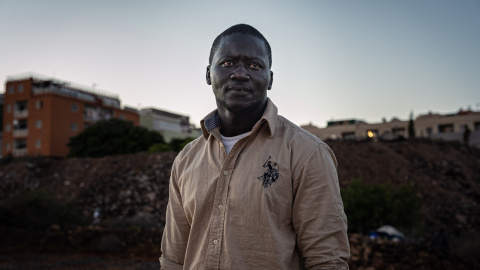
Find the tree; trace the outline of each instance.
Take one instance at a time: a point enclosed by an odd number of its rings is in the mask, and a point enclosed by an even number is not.
[[[415,137],[415,132],[413,116],[413,111],[412,113],[411,111],[410,116],[408,127],[408,131],[409,139],[414,139]]]
[[[101,157],[111,155],[126,154],[147,151],[150,146],[157,143],[165,143],[162,135],[155,131],[151,131],[143,127],[133,126],[133,123],[118,119],[101,120],[94,125],[84,130],[76,136],[71,138],[67,146],[70,148],[68,157]]]
[[[403,185],[395,188],[386,184],[374,184],[366,185],[362,183],[360,179],[353,179],[347,188],[341,188],[341,192],[346,214],[348,218],[348,227],[351,232],[365,232],[379,227],[383,225],[392,225],[399,228],[406,229],[414,229],[418,225],[421,202],[415,189],[408,185]]]

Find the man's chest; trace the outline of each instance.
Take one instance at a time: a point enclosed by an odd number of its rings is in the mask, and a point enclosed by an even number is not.
[[[261,145],[246,145],[236,153],[231,151],[229,158],[222,157],[222,152],[207,149],[191,160],[189,166],[185,166],[182,172],[179,172],[179,185],[182,196],[183,206],[188,220],[192,222],[196,218],[207,218],[221,211],[222,217],[228,222],[241,224],[246,220],[272,218],[277,222],[286,223],[290,222],[290,211],[293,201],[292,175],[291,162],[286,151],[272,147],[265,143]]]

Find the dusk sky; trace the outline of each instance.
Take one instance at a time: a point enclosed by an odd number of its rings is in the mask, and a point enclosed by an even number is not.
[[[298,125],[310,123],[322,127],[330,120],[358,119],[373,123],[394,117],[407,120],[411,111],[416,116],[430,112],[451,113],[464,109],[480,110],[480,0],[442,1],[433,0],[373,1],[204,1],[54,1],[0,0],[0,76],[3,86],[0,92],[4,92],[6,76],[29,72],[33,72],[88,86],[95,84],[97,89],[118,94],[123,105],[138,108],[153,107],[190,116],[191,122],[198,126],[201,119],[216,107],[212,91],[205,81],[205,72],[210,48],[215,37],[230,26],[239,23],[247,23],[258,29],[267,39],[272,46],[274,81],[269,96],[279,109],[279,113]]]

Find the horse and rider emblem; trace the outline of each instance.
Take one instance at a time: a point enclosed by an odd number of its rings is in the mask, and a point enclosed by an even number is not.
[[[258,180],[262,180],[262,185],[265,189],[266,188],[274,183],[278,178],[279,174],[279,170],[277,162],[272,162],[271,160],[271,156],[269,156],[269,157],[262,167],[266,169],[261,177],[257,177]]]

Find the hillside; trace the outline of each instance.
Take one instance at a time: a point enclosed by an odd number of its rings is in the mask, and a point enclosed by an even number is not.
[[[365,183],[389,183],[394,186],[409,183],[416,188],[422,201],[422,210],[425,230],[422,245],[427,244],[425,256],[439,257],[428,246],[430,237],[442,228],[445,233],[451,255],[458,259],[457,263],[471,263],[479,258],[477,248],[480,242],[480,151],[456,144],[422,141],[382,142],[345,142],[329,141],[328,143],[335,153],[339,164],[338,171],[341,186],[346,187],[352,179],[360,178]],[[168,185],[170,169],[176,153],[166,153],[152,154],[141,153],[132,155],[77,159],[32,158],[17,160],[0,166],[0,200],[23,194],[29,190],[46,190],[61,200],[74,200],[84,215],[91,220],[94,210],[100,209],[101,224],[114,224],[118,227],[135,226],[145,229],[156,228],[157,232],[149,234],[149,241],[154,245],[158,244],[164,222],[164,212],[168,198]],[[360,269],[361,265],[365,266],[372,265],[374,254],[366,255],[366,250],[372,251],[372,244],[358,235],[351,235],[352,253],[351,269]],[[56,243],[74,246],[68,240],[62,239],[61,228],[55,228],[58,234],[54,238]],[[25,239],[19,240],[11,236],[4,246],[15,243],[30,245],[33,240]],[[67,232],[70,236],[86,232],[99,238],[99,233],[86,229]],[[376,254],[389,249],[386,244],[378,247]],[[419,245],[409,252],[418,254]],[[134,245],[135,240],[130,237],[128,241],[129,245]],[[83,241],[88,241],[89,237],[82,236]],[[390,255],[381,260],[387,262]],[[13,231],[4,228],[4,233]],[[412,256],[405,251],[405,256]],[[443,260],[451,260],[447,257]]]

